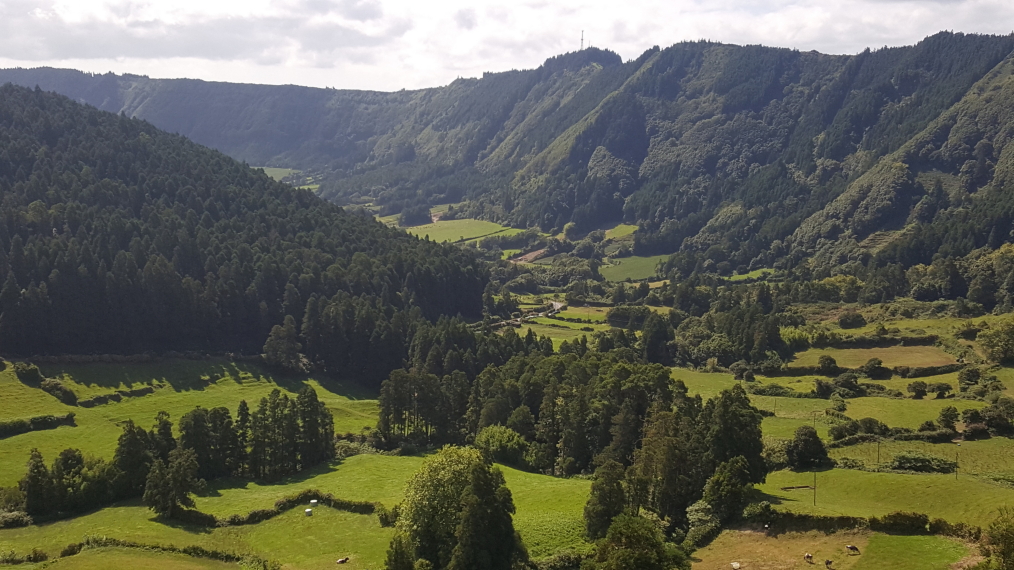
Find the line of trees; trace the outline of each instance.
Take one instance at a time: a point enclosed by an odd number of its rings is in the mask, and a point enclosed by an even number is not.
[[[130,420],[124,423],[112,460],[84,456],[80,450],[68,449],[60,453],[49,467],[38,449],[32,449],[24,478],[20,481],[17,493],[5,492],[5,509],[24,511],[33,516],[50,516],[84,511],[121,499],[146,496],[148,504],[161,514],[171,515],[189,504],[189,493],[200,487],[200,482],[228,476],[238,476],[266,480],[275,480],[332,459],[335,455],[333,417],[311,387],[305,387],[293,399],[275,389],[251,411],[245,400],[239,403],[235,419],[226,407],[197,408],[180,417],[177,438],[169,414],[159,411],[151,430],[145,430]]]

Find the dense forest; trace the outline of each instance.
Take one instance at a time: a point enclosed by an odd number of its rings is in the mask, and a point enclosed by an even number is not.
[[[9,355],[200,351],[259,353],[275,329],[274,353],[286,354],[287,331],[299,336],[311,363],[289,363],[295,368],[318,365],[334,372],[379,380],[404,364],[417,331],[443,315],[479,315],[487,277],[484,263],[467,250],[418,239],[322,201],[310,193],[281,184],[220,153],[158,130],[146,122],[85,107],[59,95],[7,85],[0,89],[0,348]]]
[[[929,264],[935,256],[963,256],[975,248],[1009,243],[1014,207],[1004,191],[1011,171],[1007,140],[1014,37],[938,33],[913,46],[870,50],[849,57],[771,48],[690,42],[650,50],[627,63],[610,51],[588,49],[551,58],[537,69],[494,73],[432,89],[386,93],[226,84],[108,75],[97,76],[51,69],[1,71],[0,80],[56,90],[104,109],[136,115],[242,159],[303,168],[320,180],[320,194],[341,204],[370,202],[388,215],[435,204],[468,200],[459,214],[557,233],[569,222],[582,232],[620,220],[640,225],[633,251],[646,254],[685,252],[709,261],[717,273],[806,265],[828,274],[869,264]]]

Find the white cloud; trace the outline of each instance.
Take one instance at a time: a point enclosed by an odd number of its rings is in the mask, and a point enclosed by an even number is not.
[[[653,45],[667,46],[679,41],[703,39],[742,44],[761,44],[834,53],[856,53],[867,47],[910,44],[943,29],[973,33],[1010,33],[1014,25],[1014,3],[997,0],[655,0],[621,3],[603,0],[493,2],[450,0],[437,3],[412,0],[69,0],[0,0],[0,66],[61,66],[100,72],[128,72],[160,77],[187,77],[257,83],[283,83],[388,90],[441,85],[459,76],[479,76],[482,72],[535,67],[548,57],[578,48],[582,29],[588,44],[613,50],[630,60]]]

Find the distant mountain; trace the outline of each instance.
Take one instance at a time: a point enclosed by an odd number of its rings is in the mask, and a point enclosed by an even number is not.
[[[825,269],[851,263],[928,263],[935,254],[959,256],[979,247],[1013,241],[1014,201],[1004,190],[1011,169],[1009,92],[1014,37],[939,33],[915,45],[840,56],[765,47],[693,42],[652,49],[628,63],[609,51],[589,49],[552,58],[535,70],[494,73],[432,89],[386,93],[226,84],[112,75],[97,76],[52,69],[0,71],[0,80],[51,89],[103,108],[143,118],[249,162],[306,168],[322,173],[321,195],[341,203],[372,202],[392,214],[407,206],[469,200],[464,214],[549,231],[573,221],[581,230],[621,220],[639,224],[634,250],[640,253],[681,252],[711,263],[718,272],[808,264]]]

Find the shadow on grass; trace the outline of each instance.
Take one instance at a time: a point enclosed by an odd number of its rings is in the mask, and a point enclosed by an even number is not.
[[[63,378],[71,383],[94,389],[106,390],[110,393],[120,390],[138,388],[143,386],[168,387],[177,392],[202,391],[211,385],[230,381],[241,385],[252,382],[263,382],[270,383],[290,393],[297,393],[312,380],[331,393],[353,400],[369,400],[377,398],[377,389],[360,385],[351,380],[332,378],[322,375],[288,375],[279,373],[254,362],[239,362],[215,358],[207,360],[166,359],[155,362],[137,363],[114,363],[58,364],[42,363],[38,365],[44,377],[51,378]]]
[[[335,472],[341,464],[342,460],[336,460],[327,464],[323,464],[277,480],[268,481],[264,480],[254,480],[235,477],[219,479],[209,482],[205,489],[195,495],[204,498],[222,497],[222,490],[236,490],[249,488],[251,483],[255,483],[261,487],[282,487],[304,483],[316,477]]]

